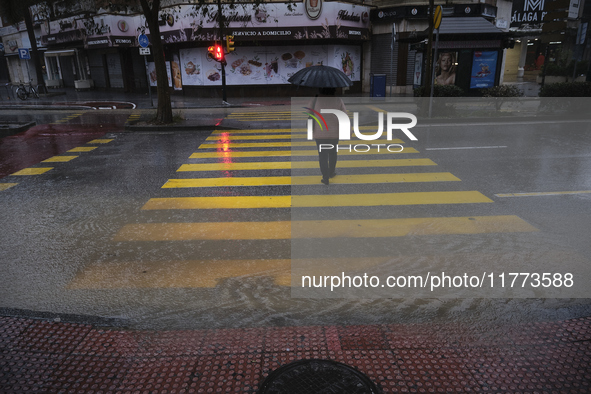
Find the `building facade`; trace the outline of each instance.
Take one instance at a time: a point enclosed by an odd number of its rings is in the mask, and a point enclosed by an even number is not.
[[[429,8],[425,0],[379,1],[346,1],[304,0],[292,3],[277,2],[222,4],[221,11],[213,1],[204,8],[190,2],[169,0],[160,12],[160,32],[163,43],[171,91],[178,94],[215,95],[221,85],[221,64],[207,57],[207,48],[217,42],[224,43],[224,36],[234,36],[235,50],[227,55],[226,80],[231,95],[290,95],[288,78],[300,69],[316,64],[324,64],[341,69],[355,82],[349,93],[369,93],[373,76],[384,74],[389,94],[410,94],[427,79],[426,70]],[[539,54],[559,44],[561,55],[584,60],[590,56],[587,24],[582,8],[563,31],[564,40],[542,42],[542,21],[545,4],[555,0],[503,0],[465,1],[442,3],[443,15],[439,33],[435,84],[459,86],[469,93],[522,77],[525,69],[539,67]],[[153,55],[141,55],[138,40],[139,33],[151,37],[144,17],[136,7],[112,8],[107,1],[84,0],[71,10],[32,8],[38,47],[42,56],[47,86],[130,91],[144,91],[155,83]],[[13,82],[35,80],[32,62],[18,58],[18,48],[31,47],[22,24],[0,28],[8,77]],[[226,22],[223,31],[219,28],[220,10]],[[560,51],[549,50],[549,57]]]

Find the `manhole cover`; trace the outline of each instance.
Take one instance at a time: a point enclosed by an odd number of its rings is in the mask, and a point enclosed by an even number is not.
[[[311,359],[313,360],[301,360],[285,365],[274,371],[264,380],[258,392],[260,394],[302,394],[319,393],[326,394],[333,393],[344,394],[348,393],[355,394],[381,394],[382,392],[369,378],[354,368],[335,361]]]

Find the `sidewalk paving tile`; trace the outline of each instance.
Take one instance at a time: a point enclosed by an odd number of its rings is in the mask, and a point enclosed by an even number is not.
[[[420,392],[563,393],[591,393],[591,356],[590,317],[563,321],[480,327],[459,324],[410,324],[241,328],[165,331],[107,329],[86,324],[39,320],[30,318],[0,317],[0,393],[46,392],[51,393],[202,393],[232,392],[255,393],[262,382],[271,372],[288,363],[304,359],[326,359],[341,362],[358,369],[381,387],[384,393]]]

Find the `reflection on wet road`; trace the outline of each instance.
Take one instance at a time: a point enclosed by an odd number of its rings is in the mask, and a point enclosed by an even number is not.
[[[591,252],[582,235],[591,229],[579,213],[590,212],[588,195],[556,196],[559,200],[536,202],[498,197],[494,194],[532,190],[531,179],[541,166],[547,168],[546,179],[535,183],[539,190],[589,190],[584,177],[591,168],[591,154],[582,152],[580,134],[574,130],[569,143],[551,154],[524,148],[552,134],[552,126],[519,127],[520,132],[491,128],[504,152],[438,151],[424,149],[448,146],[467,130],[440,132],[418,131],[419,143],[405,143],[404,152],[362,155],[343,154],[329,192],[321,182],[312,145],[287,128],[265,129],[216,130],[200,133],[118,133],[130,114],[123,115],[107,133],[92,129],[57,146],[52,154],[30,159],[27,168],[53,168],[21,182],[18,175],[5,176],[0,190],[1,218],[6,225],[0,239],[7,257],[3,258],[0,298],[4,307],[121,318],[130,326],[156,329],[445,321],[458,320],[483,324],[512,320],[522,321],[573,317],[591,312],[588,300],[532,299],[452,299],[417,297],[369,300],[292,298],[290,286],[294,264],[291,237],[323,239],[347,237],[342,266],[355,271],[359,266],[404,269],[430,264],[476,266],[486,261],[509,265],[527,255],[533,261],[568,259],[589,263]],[[489,135],[471,135],[470,147],[489,145]],[[354,255],[361,245],[372,246],[373,256]],[[321,255],[312,261],[318,268],[326,263]]]
[[[121,114],[110,114],[110,116],[100,116],[94,112],[81,111],[72,113],[67,112],[61,113],[60,112],[36,117],[37,125],[24,132],[9,136],[0,139],[0,178],[13,174],[54,156],[59,155],[100,137],[106,133],[120,131],[126,116]]]

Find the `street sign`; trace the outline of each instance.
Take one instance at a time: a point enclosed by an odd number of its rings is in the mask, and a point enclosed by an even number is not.
[[[19,58],[22,59],[31,59],[29,49],[25,48],[18,48]]]
[[[139,51],[140,55],[150,55],[151,53],[150,48],[146,48],[142,47],[143,48],[139,48]]]
[[[440,23],[441,25],[442,15],[442,8],[439,4],[435,9],[434,14],[434,29],[439,29]]]
[[[138,41],[139,45],[143,48],[147,48],[149,44],[149,40],[147,36],[144,34],[140,34],[138,37]]]

